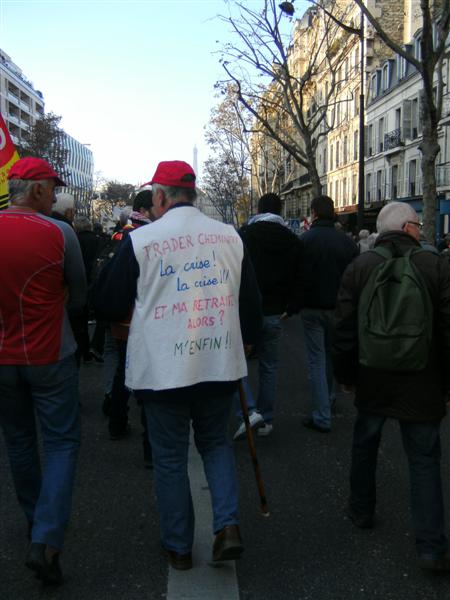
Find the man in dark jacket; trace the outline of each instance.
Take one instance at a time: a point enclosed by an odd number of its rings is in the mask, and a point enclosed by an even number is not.
[[[320,196],[313,199],[311,203],[312,224],[310,229],[300,237],[301,252],[299,281],[301,282],[300,297],[301,312],[308,360],[312,400],[312,415],[303,420],[303,426],[327,434],[331,427],[331,407],[330,398],[332,391],[333,378],[331,360],[331,345],[332,321],[341,277],[346,267],[359,252],[355,243],[341,231],[335,229],[335,217],[333,201],[327,196]]]
[[[248,384],[246,388],[251,427],[258,428],[258,434],[263,436],[271,433],[273,429],[273,418],[276,395],[279,348],[282,331],[281,319],[298,311],[298,293],[299,281],[297,277],[299,254],[299,239],[285,225],[281,216],[281,201],[278,195],[269,193],[262,196],[258,203],[258,214],[250,219],[249,223],[241,228],[240,234],[247,248],[254,267],[262,299],[264,319],[262,337],[256,349],[259,363],[259,388],[256,405]],[[242,422],[234,436],[235,440],[245,437],[245,426]]]
[[[430,348],[425,368],[414,371],[394,371],[364,366],[359,361],[358,332],[358,304],[363,290],[373,269],[386,259],[374,252],[367,252],[358,257],[348,268],[343,277],[338,299],[335,338],[333,346],[336,380],[355,391],[355,403],[358,411],[353,440],[349,516],[357,527],[369,528],[373,526],[376,497],[376,473],[377,453],[385,418],[396,418],[399,422],[405,451],[408,457],[410,473],[412,518],[421,568],[439,571],[450,571],[450,558],[447,553],[448,543],[444,530],[444,514],[440,468],[440,423],[446,412],[445,404],[449,397],[450,381],[450,268],[446,261],[433,253],[420,249],[420,224],[416,213],[408,204],[393,202],[383,208],[377,219],[378,238],[374,246],[389,250],[393,256],[404,255],[409,249],[419,249],[411,258],[429,293],[433,309],[433,328]]]

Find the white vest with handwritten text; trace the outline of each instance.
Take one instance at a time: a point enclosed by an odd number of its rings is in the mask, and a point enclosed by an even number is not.
[[[194,207],[183,206],[171,209],[158,221],[134,230],[130,235],[140,274],[137,283],[137,296],[130,328],[127,353],[126,385],[132,389],[146,389],[161,390],[189,386],[200,382],[231,381],[239,379],[247,374],[239,317],[239,293],[243,252],[242,241],[233,227],[207,217]]]

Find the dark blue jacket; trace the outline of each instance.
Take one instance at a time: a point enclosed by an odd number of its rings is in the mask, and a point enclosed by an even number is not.
[[[312,223],[311,228],[300,237],[300,267],[299,276],[301,284],[300,293],[300,308],[335,309],[338,291],[342,275],[347,266],[358,254],[358,249],[355,243],[344,233],[335,229],[333,220],[317,219]]]

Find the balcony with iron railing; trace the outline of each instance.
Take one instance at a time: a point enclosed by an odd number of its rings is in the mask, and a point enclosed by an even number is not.
[[[380,185],[376,184],[372,184],[368,189],[366,186],[365,194],[366,192],[365,206],[370,206],[375,203],[383,202],[388,199],[388,186],[385,184]]]
[[[421,176],[418,176],[412,180],[408,179],[402,179],[392,183],[386,184],[386,200],[399,200],[405,198],[416,197],[422,195],[423,189]]]
[[[392,150],[404,145],[401,127],[394,130],[385,134],[384,139],[384,150],[387,151]]]
[[[298,179],[298,185],[301,186],[311,182],[311,179],[309,173],[308,173],[301,175]]]

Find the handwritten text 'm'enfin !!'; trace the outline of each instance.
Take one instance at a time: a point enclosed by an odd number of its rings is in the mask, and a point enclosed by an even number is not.
[[[231,336],[229,330],[225,336],[210,337],[206,337],[194,339],[188,339],[185,341],[176,342],[174,346],[174,356],[184,356],[188,355],[191,356],[203,352],[226,350],[231,349]]]
[[[237,235],[228,235],[205,233],[199,233],[195,238],[188,234],[183,236],[172,237],[168,239],[157,241],[152,241],[144,246],[144,250],[148,260],[164,257],[171,253],[175,253],[182,250],[193,248],[198,244],[201,246],[209,245],[232,244],[238,244],[240,239]]]

